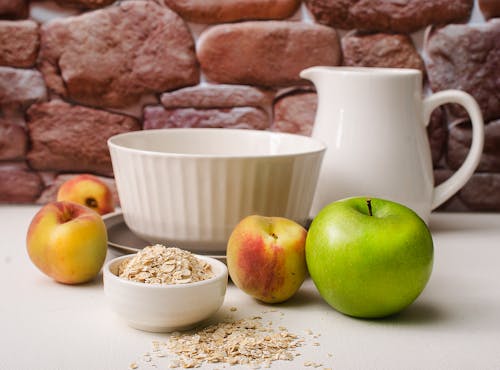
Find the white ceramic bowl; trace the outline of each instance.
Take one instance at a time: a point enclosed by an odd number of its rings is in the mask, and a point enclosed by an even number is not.
[[[303,224],[307,221],[315,190],[325,145],[316,139],[299,135],[253,130],[213,129],[176,129],[144,130],[121,134],[111,137],[108,141],[117,188],[126,224],[135,234],[152,243],[161,243],[201,253],[225,251],[227,240],[234,226],[243,218],[251,214],[286,217]]]
[[[122,261],[133,257],[133,255],[126,255],[111,260],[105,264],[103,271],[104,291],[107,299],[113,311],[132,327],[142,330],[154,332],[168,332],[193,328],[203,321],[213,315],[220,307],[224,300],[228,279],[228,272],[225,264],[213,258],[201,256],[197,257],[210,263],[215,276],[209,279],[193,283],[170,285],[155,285],[131,281],[117,276],[119,266]]]

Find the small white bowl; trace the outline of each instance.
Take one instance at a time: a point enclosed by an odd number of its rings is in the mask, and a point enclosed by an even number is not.
[[[111,260],[105,264],[103,271],[104,281],[104,291],[107,299],[112,309],[133,328],[153,332],[168,332],[191,329],[217,312],[224,300],[228,279],[228,271],[225,264],[213,258],[197,255],[196,257],[208,262],[211,266],[215,276],[209,279],[193,283],[170,285],[158,285],[136,282],[121,278],[117,276],[119,265],[125,260],[131,258],[135,255],[125,255]]]

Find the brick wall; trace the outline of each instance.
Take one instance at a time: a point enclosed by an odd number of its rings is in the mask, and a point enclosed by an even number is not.
[[[224,0],[133,0],[117,2],[110,0],[58,0],[52,1],[0,0],[0,203],[43,203],[54,199],[57,188],[63,181],[77,173],[88,172],[102,176],[113,186],[112,169],[106,143],[107,138],[117,133],[140,129],[180,127],[230,127],[291,132],[308,135],[312,128],[316,106],[316,94],[312,86],[298,77],[298,71],[313,65],[345,65],[407,67],[421,69],[426,77],[425,92],[456,88],[470,92],[480,104],[486,123],[485,149],[479,168],[467,185],[441,209],[461,211],[500,211],[500,18],[500,1],[492,0]],[[454,106],[446,106],[433,113],[429,133],[437,182],[441,181],[462,163],[470,144],[471,130],[464,111]]]

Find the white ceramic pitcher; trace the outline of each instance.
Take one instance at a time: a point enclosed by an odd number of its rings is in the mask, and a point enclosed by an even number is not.
[[[457,90],[441,91],[423,99],[422,94],[422,75],[420,71],[411,69],[347,67],[318,67],[307,68],[300,73],[301,77],[312,81],[318,93],[318,106],[312,136],[325,142],[327,146],[311,211],[313,218],[322,207],[333,201],[351,196],[368,196],[379,197],[399,202],[413,209],[424,221],[428,222],[430,212],[457,192],[472,175],[479,162],[484,143],[484,126],[481,112],[475,100],[467,93]],[[473,137],[471,147],[464,164],[447,180],[434,188],[432,160],[426,130],[432,110],[444,103],[457,103],[464,106],[471,118]]]

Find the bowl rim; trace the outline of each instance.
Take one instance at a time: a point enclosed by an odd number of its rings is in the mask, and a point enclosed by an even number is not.
[[[194,256],[207,262],[213,267],[215,265],[222,269],[220,273],[213,272],[215,276],[201,281],[179,284],[151,284],[133,281],[122,278],[112,272],[110,268],[112,265],[123,260],[131,258],[138,253],[134,253],[132,254],[128,254],[114,258],[106,262],[103,268],[103,281],[109,278],[110,279],[120,284],[128,284],[132,286],[141,287],[145,289],[158,289],[162,290],[171,289],[185,289],[207,285],[211,285],[217,283],[221,280],[226,280],[226,284],[228,277],[228,268],[224,263],[214,258],[193,253]]]
[[[356,75],[369,75],[373,78],[384,78],[388,76],[408,76],[413,77],[422,75],[422,71],[416,68],[381,67],[357,66],[335,66],[320,65],[307,68],[303,71],[311,70],[315,70],[319,72],[324,72],[330,74],[338,74],[347,75],[352,78]]]
[[[127,152],[150,156],[182,158],[219,159],[238,159],[283,158],[318,154],[326,151],[327,145],[320,139],[309,136],[290,133],[251,129],[213,128],[163,128],[159,129],[146,129],[121,133],[109,137],[107,141],[108,147]],[[198,135],[204,132],[223,132],[229,135],[257,135],[275,137],[293,137],[303,141],[308,141],[315,144],[317,148],[292,153],[276,154],[257,154],[253,155],[249,154],[242,155],[234,154],[196,154],[169,152],[161,152],[152,150],[131,148],[127,146],[116,143],[115,141],[123,137],[130,136],[145,135],[145,136],[158,134],[160,132],[168,132],[174,134],[177,132],[192,132],[196,130]]]

